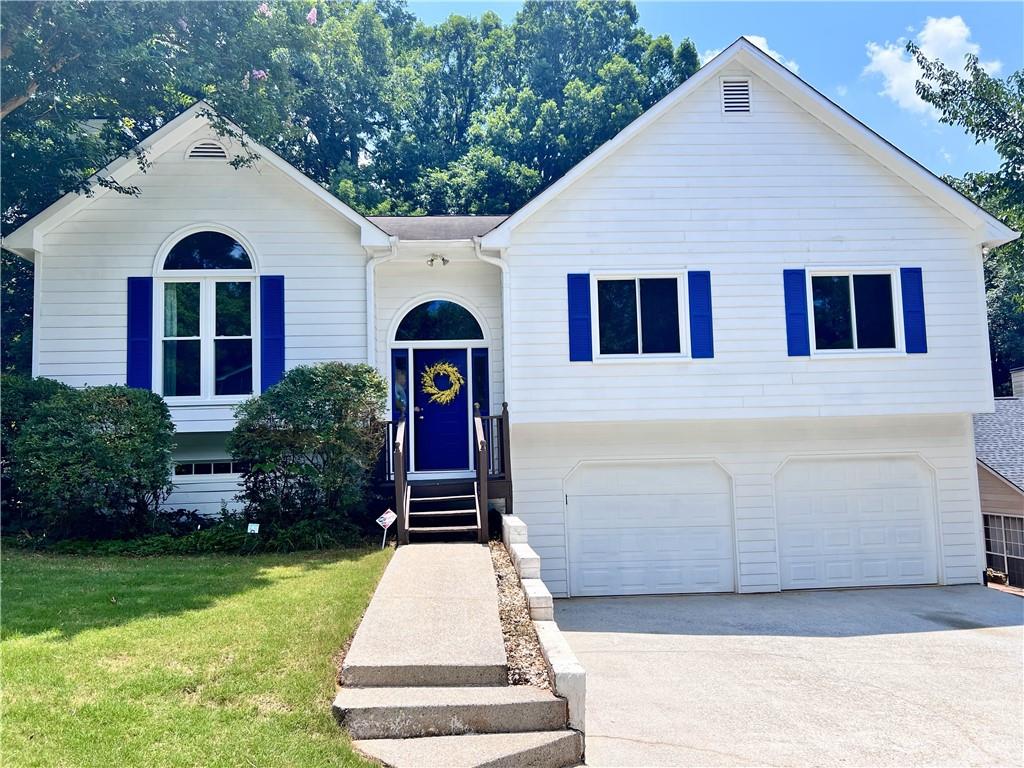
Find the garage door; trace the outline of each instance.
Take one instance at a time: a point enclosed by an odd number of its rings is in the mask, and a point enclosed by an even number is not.
[[[570,594],[575,595],[613,595],[734,591],[734,576],[731,485],[724,470],[709,462],[659,464],[599,463],[582,465],[566,480]]]
[[[789,461],[776,476],[776,500],[782,589],[788,589],[936,583],[937,579],[937,554],[934,499],[930,470],[918,459],[899,457],[882,457],[859,459],[802,459]]]

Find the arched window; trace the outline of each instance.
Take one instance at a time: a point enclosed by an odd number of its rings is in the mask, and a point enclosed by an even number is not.
[[[471,340],[484,338],[480,325],[469,311],[455,302],[444,300],[436,300],[420,304],[408,312],[402,320],[396,332],[396,341],[447,340]]]
[[[172,247],[164,261],[164,270],[237,269],[252,269],[252,262],[244,247],[235,239],[221,232],[209,231],[201,231],[189,235],[183,238]]]
[[[162,394],[167,397],[201,399],[244,396],[252,393],[254,380],[255,272],[252,259],[244,246],[231,236],[218,231],[200,231],[185,236],[171,247],[163,261],[156,305],[161,329],[160,359]]]

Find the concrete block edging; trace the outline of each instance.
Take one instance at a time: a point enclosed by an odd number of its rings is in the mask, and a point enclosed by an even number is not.
[[[521,519],[513,515],[502,515],[502,540],[511,558],[523,588],[544,658],[551,672],[556,694],[567,700],[569,726],[582,734],[585,730],[585,706],[586,672],[553,619],[553,601],[551,593],[541,579],[539,557],[527,542],[527,526]]]

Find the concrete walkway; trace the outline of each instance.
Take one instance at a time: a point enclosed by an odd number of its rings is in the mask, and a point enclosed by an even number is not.
[[[342,668],[342,684],[353,686],[384,686],[507,685],[507,665],[493,567],[488,547],[471,543],[438,543],[399,547],[386,570],[349,649]]]
[[[581,734],[567,728],[568,704],[548,690],[508,685],[507,661],[499,615],[498,593],[489,547],[474,543],[420,544],[399,547],[386,570],[347,653],[333,711],[359,751],[394,768],[470,768],[559,768],[579,764],[583,746]]]

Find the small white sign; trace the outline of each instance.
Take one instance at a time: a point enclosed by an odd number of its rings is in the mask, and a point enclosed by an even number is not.
[[[249,523],[247,529],[247,534],[259,534],[260,523]]]
[[[386,531],[393,523],[397,518],[397,514],[389,508],[388,510],[375,520]]]

